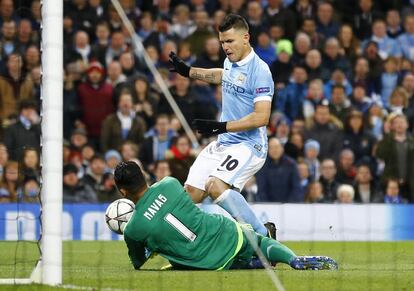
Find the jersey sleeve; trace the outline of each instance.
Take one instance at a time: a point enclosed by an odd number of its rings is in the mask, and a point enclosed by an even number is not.
[[[263,64],[258,64],[257,68],[255,72],[252,87],[253,85],[254,102],[263,101],[271,101],[274,94],[274,84],[272,76],[270,70],[264,62]]]
[[[136,270],[140,269],[142,265],[146,262],[148,258],[146,250],[144,244],[140,242],[134,240],[125,235],[124,234],[124,239],[126,243],[128,250],[128,255],[132,264]]]

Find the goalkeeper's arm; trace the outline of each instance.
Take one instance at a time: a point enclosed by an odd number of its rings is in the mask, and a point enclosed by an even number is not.
[[[139,270],[146,261],[151,257],[151,253],[145,248],[143,244],[127,237],[128,236],[124,236],[124,239],[127,245],[128,249],[128,254],[130,258],[131,262],[136,270]]]

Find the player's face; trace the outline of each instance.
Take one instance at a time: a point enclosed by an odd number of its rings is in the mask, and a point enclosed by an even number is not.
[[[249,35],[247,31],[243,30],[236,30],[233,28],[223,32],[219,32],[219,39],[222,46],[223,50],[227,56],[231,63],[237,62],[241,60],[248,55],[250,46],[249,45]]]

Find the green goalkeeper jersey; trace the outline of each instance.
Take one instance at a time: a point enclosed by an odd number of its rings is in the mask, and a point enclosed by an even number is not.
[[[220,215],[203,213],[194,203],[176,178],[166,177],[161,181],[151,186],[137,203],[133,214],[124,230],[124,238],[128,248],[128,253],[132,263],[138,270],[146,260],[145,250],[148,249],[159,254],[167,259],[174,265],[198,269],[208,269],[212,270],[228,268],[230,263],[240,250],[243,243],[243,235],[240,226],[233,221]]]

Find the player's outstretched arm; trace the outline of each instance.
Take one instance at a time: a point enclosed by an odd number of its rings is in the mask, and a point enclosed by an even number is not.
[[[227,122],[226,129],[229,132],[234,132],[247,131],[252,129],[259,128],[268,124],[270,116],[271,110],[271,101],[259,101],[254,104],[254,111],[251,113],[238,120],[230,121]]]
[[[131,262],[134,267],[134,269],[139,270],[143,264],[147,261],[150,256],[148,256],[144,246],[141,243],[134,240],[124,235],[124,239],[127,245],[128,251],[128,255],[130,258]]]
[[[219,68],[207,69],[195,67],[190,67],[180,58],[172,51],[169,56],[169,61],[172,67],[171,71],[174,71],[185,77],[204,81],[213,84],[220,84],[222,79],[222,73],[223,69]]]

